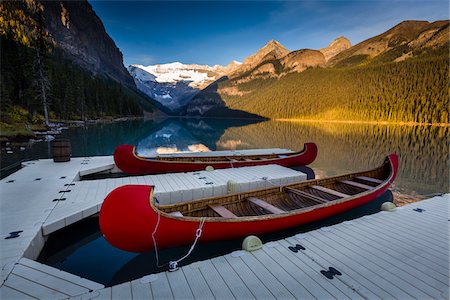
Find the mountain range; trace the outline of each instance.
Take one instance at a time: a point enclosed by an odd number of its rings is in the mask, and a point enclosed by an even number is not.
[[[209,111],[223,106],[248,112],[269,118],[317,118],[351,118],[362,119],[371,114],[365,110],[372,106],[375,111],[389,110],[386,114],[372,115],[372,119],[389,119],[393,121],[442,122],[447,123],[448,109],[445,104],[448,99],[447,78],[449,55],[449,20],[432,22],[422,21],[404,21],[383,33],[352,46],[349,40],[344,37],[339,37],[324,48],[318,50],[304,49],[289,51],[277,41],[270,41],[254,54],[245,59],[239,67],[228,73],[226,78],[197,93],[188,104],[184,111],[186,115],[209,115]],[[419,98],[433,99],[438,107],[444,107],[439,112],[432,112],[428,105],[421,104]],[[385,104],[372,100],[376,96],[390,102],[391,109]],[[338,106],[353,113],[346,116],[336,110]],[[327,95],[324,86],[335,84]],[[404,75],[408,68],[417,73]],[[344,82],[345,75],[356,77]],[[364,73],[366,81],[359,77],[358,73]],[[399,82],[407,77],[410,82]],[[288,86],[292,89],[292,93],[288,93]],[[360,87],[355,86],[356,82],[360,82]],[[316,90],[309,90],[313,85]],[[349,101],[358,95],[359,98]],[[322,98],[321,103],[316,103]]]
[[[19,122],[13,118],[21,108],[29,113],[18,121],[26,122],[43,112],[39,89],[36,89],[36,82],[47,82],[50,116],[57,119],[83,119],[107,116],[138,115],[144,110],[159,114],[159,109],[170,115],[260,118],[336,118],[448,123],[449,21],[404,21],[385,32],[354,45],[346,38],[340,36],[323,49],[288,49],[273,39],[241,63],[234,61],[227,66],[174,63],[145,66],[137,64],[124,68],[122,54],[87,1],[53,1],[21,0],[1,2],[0,35],[2,45],[1,86],[2,122]],[[37,56],[43,56],[45,76],[36,73]]]
[[[424,21],[404,21],[385,32],[354,45],[346,38],[341,36],[332,41],[327,47],[315,50],[309,49],[289,50],[277,41],[271,40],[254,54],[244,59],[242,63],[233,63],[226,67],[176,63],[150,66],[131,65],[128,69],[139,89],[174,112],[187,115],[210,115],[219,108],[227,107],[260,114],[259,110],[255,109],[249,110],[247,105],[236,105],[236,102],[245,103],[247,98],[255,91],[250,88],[254,82],[264,80],[268,83],[272,79],[283,82],[283,77],[293,73],[301,73],[309,69],[316,68],[333,70],[351,67],[357,67],[362,68],[387,63],[396,63],[417,58],[439,56],[448,48],[449,22],[445,21],[430,22]],[[263,117],[272,117],[270,113],[264,113]],[[276,101],[283,102],[283,98]]]
[[[188,103],[198,92],[223,76],[236,69],[241,63],[234,61],[226,66],[214,65],[214,66],[191,64],[183,64],[179,62],[146,66],[140,65],[130,65],[128,68],[129,73],[133,76],[136,86],[143,92],[164,106],[172,111],[177,111]]]

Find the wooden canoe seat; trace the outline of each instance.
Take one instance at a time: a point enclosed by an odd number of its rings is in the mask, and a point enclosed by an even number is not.
[[[356,182],[349,180],[343,180],[339,182],[352,186],[368,190],[371,190],[375,187],[367,185]]]
[[[374,178],[363,176],[359,176],[355,178],[370,182],[379,184],[383,182],[383,180],[381,180]]]
[[[232,212],[223,206],[219,205],[214,205],[216,206],[209,206],[209,207],[222,217],[225,218],[237,218],[237,216]]]
[[[280,214],[285,212],[285,211],[279,208],[272,205],[261,199],[253,197],[248,197],[247,200],[260,207],[274,214]]]
[[[309,187],[329,194],[339,197],[343,198],[348,197],[350,197],[350,195],[339,192],[325,187],[314,185],[313,185]]]
[[[306,192],[292,188],[286,187],[285,189],[289,192],[296,194],[303,197],[314,201],[320,203],[325,203],[330,201],[325,199],[324,199],[318,196],[310,194]]]
[[[173,211],[175,212],[170,212],[169,215],[182,217],[184,215],[179,211]]]

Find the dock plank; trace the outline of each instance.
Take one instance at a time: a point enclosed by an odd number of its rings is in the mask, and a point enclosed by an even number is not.
[[[265,287],[259,279],[249,267],[238,257],[235,258],[230,255],[225,255],[224,257],[236,273],[249,289],[254,296],[258,299],[275,299],[274,295]]]
[[[172,292],[175,299],[194,299],[194,297],[192,293],[188,283],[182,271],[179,270],[175,272],[167,272],[167,278],[171,287]]]
[[[348,228],[355,234],[359,234],[361,239],[365,238],[365,243],[371,245],[372,249],[378,249],[397,260],[404,261],[415,260],[411,265],[419,271],[423,269],[428,270],[427,274],[431,276],[435,276],[438,278],[442,278],[440,275],[448,276],[448,269],[443,264],[437,262],[448,262],[448,256],[437,258],[434,256],[432,257],[427,253],[429,249],[425,244],[421,246],[416,243],[412,244],[398,241],[396,236],[388,237],[380,241],[373,237],[373,233],[368,234],[367,230],[362,229],[359,225],[357,228]],[[379,229],[377,228],[371,229],[373,230]],[[342,231],[344,229],[338,229]],[[401,248],[401,251],[397,250]]]
[[[158,275],[158,279],[150,283],[153,296],[154,299],[174,299],[174,297],[167,277],[166,273],[159,273]]]
[[[365,277],[378,285],[384,281],[383,288],[393,294],[394,297],[406,297],[404,296],[413,297],[428,298],[431,296],[412,285],[402,278],[387,271],[385,265],[381,266],[377,263],[380,263],[371,259],[363,252],[358,249],[351,249],[343,245],[333,243],[327,240],[325,235],[317,232],[312,232],[309,236],[312,238],[307,240],[315,243],[316,249],[320,247],[322,249],[326,251],[332,251],[334,257],[342,263],[343,267],[338,269],[345,273],[345,266],[355,266],[355,268],[360,268],[364,267],[364,277]],[[333,248],[328,245],[333,244]]]
[[[211,291],[216,299],[235,299],[235,298],[229,287],[225,282],[221,275],[219,273],[217,269],[215,268],[210,260],[199,262],[195,264],[199,269],[203,277],[206,281]]]
[[[62,293],[47,287],[40,284],[23,278],[14,274],[10,274],[7,281],[4,286],[23,292],[32,297],[40,299],[56,298],[60,299],[69,297],[69,294]]]
[[[302,244],[306,249],[305,254],[311,259],[320,265],[325,270],[332,266],[339,270],[346,270],[342,277],[338,279],[359,293],[370,299],[389,299],[395,297],[387,291],[385,285],[387,285],[389,290],[390,283],[382,278],[378,282],[377,280],[373,281],[365,277],[365,273],[371,270],[361,265],[346,265],[333,255],[329,255],[329,253],[334,253],[334,251],[328,252],[330,250],[316,247],[314,243],[311,243],[309,235],[300,240],[295,237],[285,239],[292,247],[298,243]],[[403,294],[404,298],[408,294]]]
[[[131,282],[131,289],[132,299],[137,300],[149,300],[153,299],[152,293],[151,291],[151,287],[149,283],[141,283],[140,280],[135,280]]]
[[[295,295],[291,294],[287,288],[271,273],[252,255],[246,255],[240,259],[252,270],[262,283],[263,285],[267,287],[274,296],[278,299],[296,299]]]
[[[280,240],[279,243],[282,246],[275,249],[287,257],[292,263],[303,270],[324,289],[329,293],[335,298],[340,299],[359,299],[364,298],[358,290],[353,287],[351,287],[342,281],[341,280],[331,281],[324,278],[322,274],[316,271],[324,268],[314,260],[306,255],[291,255],[289,247],[293,245],[285,240]]]
[[[267,254],[263,251],[255,251],[252,253],[259,262],[266,267],[269,272],[281,282],[289,291],[292,294],[297,298],[308,299],[313,298],[313,296],[310,291],[309,291],[300,283],[296,279],[297,275],[294,277],[290,274],[286,272],[280,264]]]
[[[119,284],[111,287],[111,299],[123,300],[124,299],[131,299],[132,297],[131,286],[130,282],[124,282],[126,283]]]
[[[214,296],[202,274],[198,268],[194,268],[190,265],[182,267],[182,272],[183,272],[190,287],[192,292],[195,299],[213,299]]]
[[[94,299],[108,300],[112,299],[112,288],[110,287],[106,288],[105,288],[98,291],[99,295]]]
[[[37,262],[26,258],[23,258],[18,262],[22,265],[39,270],[46,273],[65,280],[86,288],[90,290],[96,290],[100,289],[104,287],[104,285],[98,283],[66,272],[57,269]]]
[[[285,253],[285,255],[282,254],[274,248],[269,248],[265,247],[263,250],[265,254],[274,260],[283,268],[286,273],[291,275],[294,278],[315,298],[320,299],[332,298],[334,296],[332,294],[328,293],[328,291],[320,286],[317,281],[313,280],[305,270],[304,268],[299,268],[288,259],[289,256],[298,255],[291,251],[291,253]]]
[[[30,281],[35,282],[41,285],[62,293],[72,296],[89,292],[89,289],[87,289],[75,284],[57,277],[44,273],[38,271],[22,265],[16,265],[11,273]]]
[[[387,229],[383,223],[378,221],[375,225],[371,220],[367,220],[365,225],[371,227],[373,234],[379,237],[386,235],[391,237],[395,235],[396,239],[392,242],[399,243],[405,243],[410,245],[411,247],[421,251],[426,250],[426,252],[433,256],[437,259],[448,257],[448,251],[446,251],[446,247],[444,244],[442,247],[434,245],[433,241],[436,242],[442,238],[437,238],[430,235],[428,236],[422,234],[419,238],[415,231],[415,230],[402,229],[401,227],[397,227],[397,232],[395,233],[387,232]],[[395,224],[396,220],[392,220],[393,224]],[[414,227],[414,225],[410,225]]]
[[[376,260],[380,262],[384,262],[389,265],[394,266],[401,272],[406,272],[409,276],[401,276],[404,278],[409,278],[409,281],[413,282],[419,280],[433,287],[439,287],[443,288],[448,281],[448,276],[444,276],[438,273],[432,268],[425,265],[418,266],[415,263],[411,264],[407,263],[410,259],[401,253],[404,251],[391,251],[385,246],[392,241],[386,239],[385,243],[375,243],[367,237],[356,232],[350,227],[346,230],[339,228],[334,232],[336,237],[329,237],[337,243],[344,243],[351,247],[358,246]]]
[[[210,260],[214,266],[228,286],[235,298],[240,299],[255,299],[255,296],[251,292],[247,286],[240,280],[238,275],[231,267],[224,257],[217,257]]]
[[[25,294],[20,291],[10,288],[6,286],[2,286],[1,288],[0,286],[0,299],[8,300],[11,299],[15,300],[15,299],[19,300],[26,299],[37,299],[37,298],[29,296],[30,295]]]

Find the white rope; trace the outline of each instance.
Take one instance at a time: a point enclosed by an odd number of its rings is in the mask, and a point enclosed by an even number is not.
[[[155,235],[159,226],[160,220],[160,213],[158,209],[157,211],[157,216],[158,214],[156,225],[152,233],[152,237],[154,249],[155,251],[156,265],[158,268],[162,268],[168,264],[170,270],[176,270],[177,268],[178,263],[185,259],[186,258],[191,254],[197,243],[199,238],[201,237],[202,233],[203,226],[206,219],[206,217],[202,217],[200,221],[198,229],[196,230],[195,239],[191,247],[186,255],[179,259],[175,261],[169,261],[169,263],[159,264],[159,257],[157,244],[156,240]]]
[[[186,255],[175,261],[169,261],[169,270],[176,270],[178,267],[178,263],[185,259],[186,258],[191,254],[195,247],[199,238],[201,237],[202,233],[203,226],[206,219],[206,217],[202,217],[200,221],[198,229],[196,230],[195,239],[189,250]]]
[[[159,209],[157,209],[157,216],[158,214],[157,222],[152,234],[153,245],[155,250],[156,264],[157,267],[160,268],[166,265],[168,263],[160,265],[159,264],[159,258],[157,245],[155,237],[155,235],[157,231],[159,224],[160,220],[160,216]]]

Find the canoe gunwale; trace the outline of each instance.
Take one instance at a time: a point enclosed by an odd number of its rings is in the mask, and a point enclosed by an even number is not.
[[[275,192],[285,192],[285,188],[295,188],[295,186],[307,186],[315,184],[320,185],[356,177],[370,173],[377,172],[381,172],[387,167],[389,167],[389,175],[379,185],[373,186],[373,189],[364,191],[347,197],[329,201],[325,203],[320,203],[306,207],[287,211],[279,214],[270,214],[254,216],[239,216],[236,218],[210,217],[206,217],[206,222],[251,222],[261,220],[270,220],[283,218],[304,213],[347,202],[353,201],[366,196],[377,193],[379,191],[385,189],[392,183],[397,171],[392,160],[392,154],[385,159],[381,166],[370,170],[331,177],[323,179],[313,179],[270,188],[259,189],[238,193],[231,194],[224,196],[220,196],[173,204],[155,206],[150,197],[149,204],[153,210],[163,218],[184,222],[199,222],[202,217],[182,216],[178,216],[170,215],[169,213],[176,210],[182,211],[178,208],[183,205],[191,206],[202,203],[206,206],[211,205],[227,205],[239,203],[245,198],[263,196],[261,194],[256,196],[252,194],[259,193],[269,195]],[[225,199],[234,197],[238,199],[227,201]],[[187,209],[191,212],[205,209],[199,208],[195,210]],[[219,201],[223,199],[223,203]]]
[[[290,159],[304,155],[308,152],[308,145],[311,143],[305,143],[304,147],[301,151],[289,153],[275,154],[246,155],[228,156],[218,156],[190,157],[179,157],[178,161],[175,157],[173,160],[159,157],[145,157],[139,156],[136,152],[136,146],[133,145],[132,154],[136,159],[147,162],[152,162],[185,164],[205,164],[205,163],[213,165],[216,164],[222,164],[227,163],[232,164],[237,163],[235,164],[254,162],[274,162],[286,159]],[[258,157],[262,159],[258,160],[253,159],[249,161],[232,160],[235,158],[245,158],[248,157]],[[227,160],[206,160],[209,159],[220,158],[223,157]],[[273,158],[263,158],[267,156],[277,156]],[[283,155],[285,157],[279,157],[279,155]],[[188,160],[193,158],[198,160]]]

